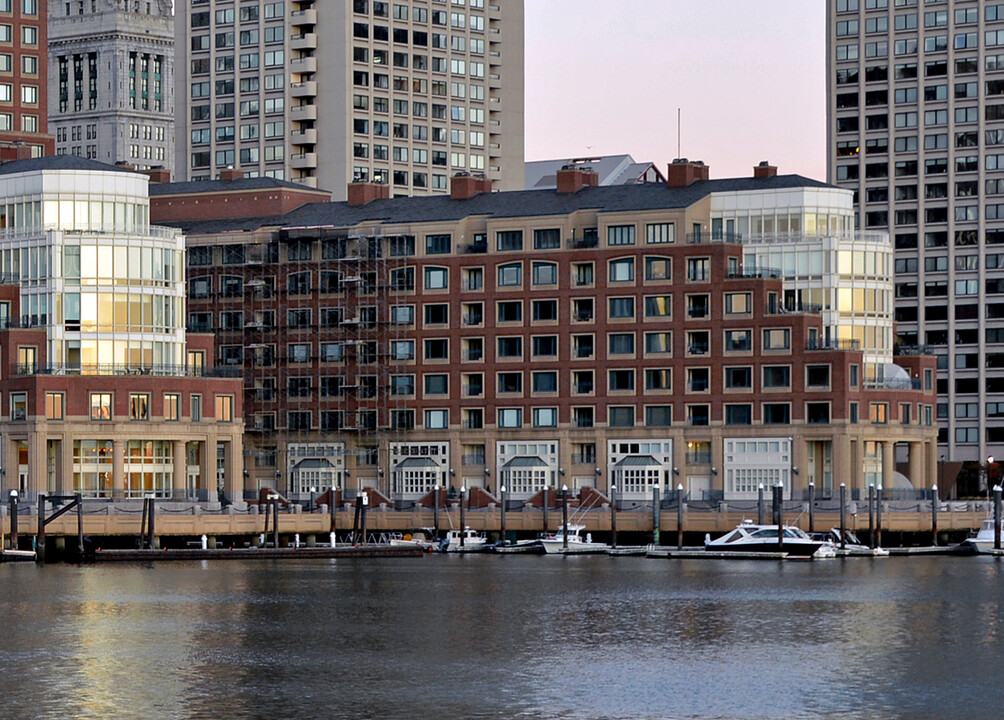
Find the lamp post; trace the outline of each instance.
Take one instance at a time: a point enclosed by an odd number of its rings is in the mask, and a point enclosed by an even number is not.
[[[501,484],[500,489],[501,515],[500,513],[500,540],[501,546],[505,546],[506,542],[506,486]]]
[[[563,548],[567,550],[568,546],[568,489],[567,485],[562,485],[562,504]]]
[[[460,545],[463,549],[465,545],[466,528],[465,523],[465,504],[464,502],[466,490],[466,486],[462,485],[460,492]]]
[[[611,503],[611,546],[615,549],[617,546],[617,529],[616,524],[617,520],[616,495],[616,485],[610,485]]]

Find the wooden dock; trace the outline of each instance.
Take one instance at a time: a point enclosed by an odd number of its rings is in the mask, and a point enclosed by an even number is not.
[[[259,560],[282,559],[349,558],[379,558],[420,557],[427,553],[419,548],[363,545],[335,547],[325,546],[304,547],[209,549],[165,549],[161,550],[139,549],[100,549],[95,551],[92,560],[96,562],[133,562],[215,560]]]
[[[757,552],[711,551],[700,548],[685,548],[681,550],[674,548],[651,548],[646,553],[646,557],[655,558],[684,559],[703,559],[756,560],[782,560],[788,558],[789,554],[785,552]]]
[[[33,551],[6,549],[4,550],[0,550],[0,563],[9,562],[34,562],[36,558],[36,553]]]

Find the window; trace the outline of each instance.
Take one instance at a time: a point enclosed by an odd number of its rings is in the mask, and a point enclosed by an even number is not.
[[[523,249],[523,235],[521,230],[513,231],[500,231],[496,233],[498,251],[517,251]]]
[[[710,258],[687,258],[687,280],[693,282],[707,282],[710,278]]]
[[[752,389],[752,367],[746,366],[739,367],[725,367],[725,389]]]
[[[509,264],[499,265],[497,269],[498,279],[498,285],[501,287],[521,286],[522,282],[522,263],[510,263]]]
[[[608,371],[608,389],[611,391],[634,391],[635,387],[635,371],[627,369],[620,369],[618,370],[612,370]]]
[[[645,296],[645,318],[663,318],[671,316],[672,296],[667,295],[661,296]]]
[[[426,360],[448,360],[449,356],[448,339],[430,339],[424,341],[424,356]]]
[[[608,410],[608,425],[611,427],[633,427],[635,423],[635,408],[632,406],[611,406]]]
[[[92,420],[112,420],[112,393],[90,393],[90,416]]]
[[[790,366],[763,366],[763,388],[790,388],[790,382],[791,370]]]
[[[657,224],[647,224],[646,229],[646,242],[649,244],[673,243],[675,238],[675,227],[673,223],[659,223]]]
[[[645,369],[645,389],[651,391],[655,390],[662,391],[670,391],[672,388],[672,369]]]
[[[17,392],[19,393],[11,393],[10,398],[10,417],[12,421],[23,421],[27,420],[27,393]]]
[[[752,404],[725,404],[725,425],[752,425]]]
[[[888,403],[869,403],[869,421],[875,424],[884,424],[888,422]]]
[[[749,314],[752,310],[752,302],[751,293],[726,293],[725,298],[725,310],[726,314]]]
[[[216,395],[216,418],[217,422],[232,422],[234,418],[234,397],[229,395]]]
[[[790,329],[765,329],[763,332],[763,350],[783,350],[790,349]]]
[[[449,254],[451,251],[451,235],[447,234],[441,234],[437,235],[426,235],[426,254]]]
[[[447,429],[449,426],[449,411],[445,409],[438,409],[434,410],[425,410],[425,429]]]
[[[627,297],[623,298],[609,298],[609,308],[608,317],[611,319],[625,319],[634,317],[634,297]]]
[[[522,408],[500,408],[498,411],[498,428],[518,428],[522,427]]]
[[[621,259],[613,260],[609,262],[609,278],[610,282],[629,282],[634,280],[634,258],[623,258]]]
[[[649,281],[662,281],[671,279],[671,262],[669,258],[655,257],[647,257],[645,260],[645,279]]]
[[[532,391],[535,393],[552,393],[557,392],[557,372],[553,371],[547,371],[545,372],[536,372],[532,373]]]
[[[65,397],[64,393],[47,392],[45,398],[45,411],[47,420],[60,420],[64,419],[65,411]]]
[[[448,269],[437,267],[427,267],[424,269],[425,283],[425,289],[429,290],[448,289]]]
[[[635,245],[635,225],[621,225],[619,226],[612,226],[608,227],[608,245],[612,246],[625,245]]]
[[[612,355],[623,354],[633,354],[635,350],[635,338],[634,333],[610,333],[608,336],[608,354]]]
[[[556,263],[546,262],[534,262],[532,265],[532,281],[533,285],[553,285],[557,284],[557,276],[558,272]]]
[[[780,424],[785,425],[790,424],[790,404],[786,403],[764,403],[762,406],[762,420],[763,424]]]
[[[533,408],[533,426],[538,428],[543,427],[557,427],[557,408]]]
[[[551,229],[538,229],[534,230],[534,249],[556,249],[560,248],[560,230],[556,228]]]

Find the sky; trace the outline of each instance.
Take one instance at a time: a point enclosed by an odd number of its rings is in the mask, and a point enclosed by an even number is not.
[[[681,156],[709,164],[711,178],[747,176],[760,161],[769,160],[783,174],[794,173],[825,181],[825,0],[525,0],[526,160],[629,154],[637,161],[653,161],[662,171],[673,158]],[[677,153],[678,126],[681,152]]]

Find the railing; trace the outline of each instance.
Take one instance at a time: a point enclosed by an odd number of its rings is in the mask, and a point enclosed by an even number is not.
[[[478,466],[485,467],[486,455],[480,455],[472,454],[470,455],[462,455],[462,465],[469,466]]]
[[[26,364],[16,364],[11,367],[11,374],[17,376],[46,375],[144,375],[162,377],[203,377],[236,378],[241,376],[241,367],[193,367],[182,365],[156,365],[148,367],[110,364],[87,364],[75,365],[53,364],[44,365]]]
[[[808,351],[822,351],[845,350],[861,350],[860,341],[851,339],[832,339],[826,340],[817,339],[806,341],[805,349]]]
[[[918,379],[906,378],[888,378],[883,380],[865,380],[863,384],[863,389],[868,390],[922,390],[922,381]]]
[[[591,453],[579,453],[577,454],[572,454],[571,459],[572,464],[589,465],[596,465],[596,455]]]
[[[469,279],[463,282],[462,286],[464,290],[473,291],[481,290],[484,287],[483,280],[471,280]],[[407,289],[414,289],[412,287]]]
[[[689,464],[706,465],[710,465],[711,461],[711,452],[690,452],[686,454],[686,462]]]
[[[578,394],[586,394],[594,392],[594,383],[591,382],[587,383],[583,382],[581,383],[575,383],[574,388],[574,392]]]
[[[804,303],[799,302],[795,303],[790,303],[782,305],[778,304],[773,305],[767,304],[765,313],[769,315],[786,314],[820,314],[823,309],[821,304]]]
[[[737,244],[742,242],[742,235],[734,232],[714,231],[705,231],[707,232],[689,233],[685,236],[687,244],[696,244],[716,242],[729,243],[733,243]]]
[[[464,395],[470,397],[474,397],[481,396],[484,391],[483,385],[468,385],[463,388]]]
[[[573,249],[584,249],[597,248],[599,244],[599,240],[597,236],[596,238],[574,238],[568,239],[566,243],[568,248]]]
[[[484,425],[482,420],[464,420],[461,426],[465,429],[483,429]]]
[[[708,306],[695,306],[688,308],[688,317],[693,318],[704,318],[708,317],[710,313]]]
[[[482,350],[465,350],[464,353],[464,359],[470,361],[477,361],[483,359],[484,354]]]
[[[578,346],[574,348],[574,353],[575,357],[580,358],[588,358],[593,356],[594,352],[593,346]]]
[[[574,426],[580,428],[590,428],[594,427],[594,422],[593,418],[576,417],[574,420]]]
[[[777,279],[782,278],[782,272],[779,268],[757,267],[751,268],[744,268],[737,271],[730,272],[726,275],[728,279],[753,279],[766,278]]]
[[[707,354],[709,350],[709,346],[705,344],[693,344],[688,347],[688,353],[692,355],[702,355]]]
[[[484,319],[483,315],[475,315],[472,314],[463,316],[463,323],[468,326],[479,325],[483,323]]]
[[[932,354],[929,346],[925,345],[898,344],[894,346],[894,355],[909,356]]]
[[[574,313],[574,320],[581,322],[588,322],[593,320],[594,316],[594,312],[577,311],[579,312]]]
[[[488,252],[488,247],[487,243],[475,243],[460,245],[459,249],[462,253],[475,254],[484,254]]]

